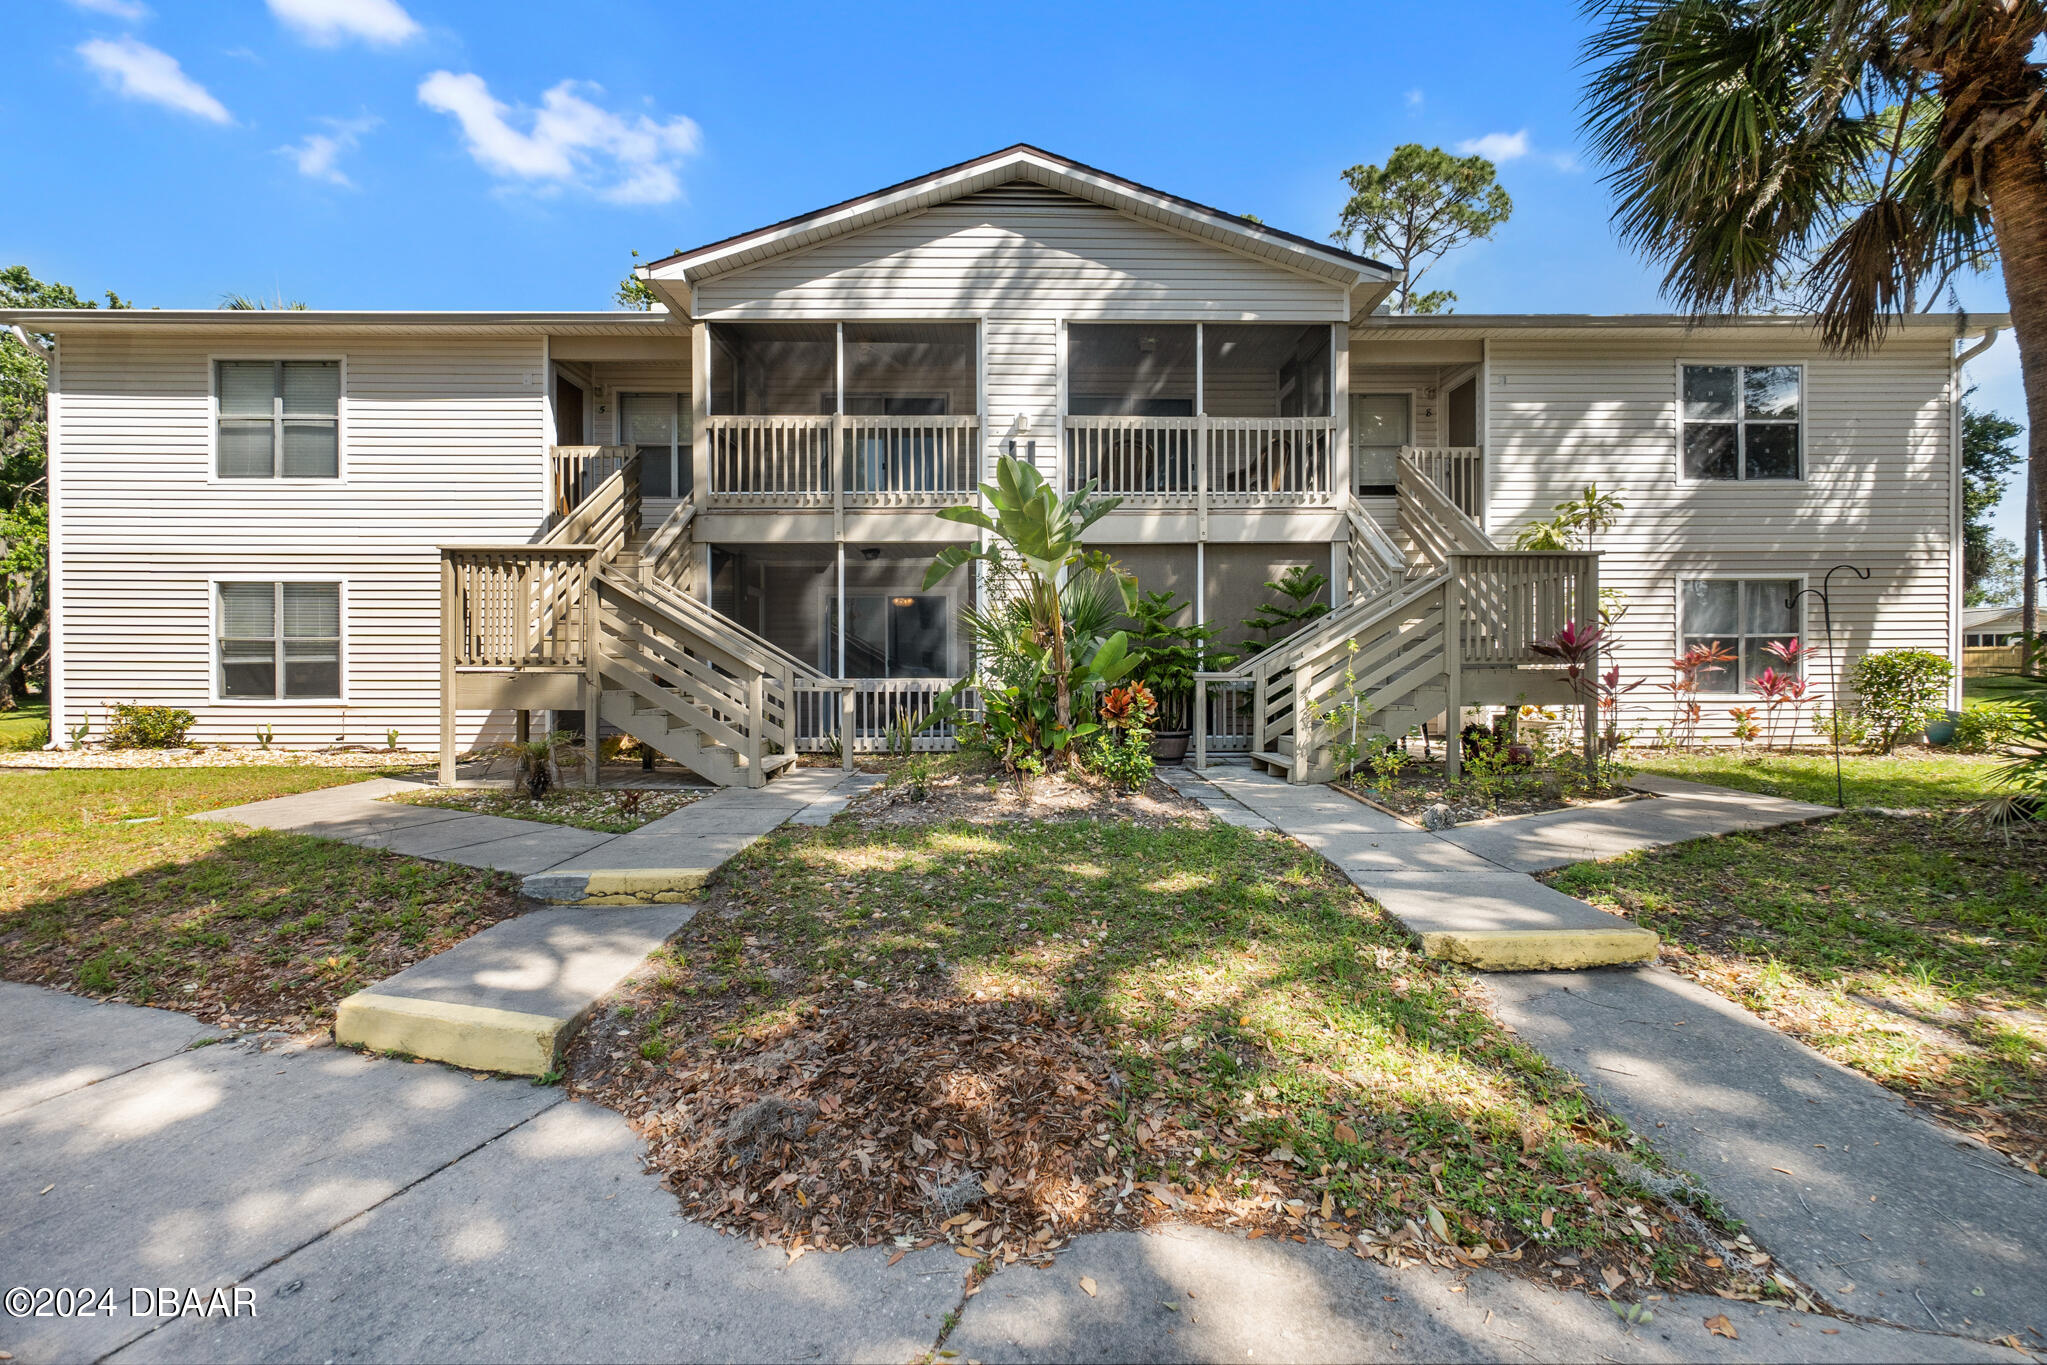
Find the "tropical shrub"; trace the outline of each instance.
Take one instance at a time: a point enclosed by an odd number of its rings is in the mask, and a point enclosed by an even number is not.
[[[173,748],[185,746],[187,731],[197,718],[189,710],[153,705],[117,703],[110,706],[110,717],[105,730],[105,742],[110,747],[120,749],[143,748]]]
[[[1144,683],[1135,681],[1109,690],[1102,698],[1098,712],[1101,728],[1088,756],[1088,766],[1097,775],[1125,790],[1139,790],[1151,777],[1155,766],[1150,744],[1153,724],[1157,713],[1156,701]]]
[[[1896,649],[1862,656],[1849,670],[1848,682],[1858,698],[1861,713],[1868,725],[1870,742],[1888,755],[1902,738],[1923,729],[1944,701],[1952,676],[1952,664],[1944,657],[1926,650]]]
[[[1966,752],[1978,753],[2004,749],[2022,734],[2032,713],[2030,708],[2016,701],[1986,701],[1966,706],[1955,721],[1954,746]]]
[[[1160,728],[1177,731],[1191,728],[1191,708],[1196,672],[1226,667],[1230,657],[1216,651],[1217,628],[1207,623],[1174,624],[1174,619],[1186,609],[1172,591],[1153,591],[1131,596],[1126,611],[1132,622],[1131,649],[1139,658],[1137,675],[1158,701]]]
[[[1310,622],[1328,614],[1331,608],[1319,598],[1328,582],[1327,576],[1305,566],[1289,568],[1279,579],[1265,581],[1264,586],[1276,596],[1242,621],[1243,626],[1259,633],[1259,638],[1244,640],[1239,648],[1247,656],[1263,651]]]
[[[1086,529],[1115,507],[1121,499],[1096,497],[1093,482],[1061,498],[1032,466],[1006,454],[998,460],[996,483],[980,486],[992,513],[971,505],[940,509],[939,518],[977,527],[992,538],[979,544],[945,546],[925,576],[927,590],[969,563],[984,565],[985,603],[965,616],[976,645],[976,672],[942,697],[924,724],[957,718],[959,696],[970,687],[979,690],[983,704],[979,738],[1011,771],[1041,772],[1049,755],[1077,762],[1074,742],[1101,729],[1096,719],[1076,713],[1075,700],[1119,683],[1138,666],[1125,631],[1109,629],[1128,595],[1104,554],[1086,551],[1080,540]]]

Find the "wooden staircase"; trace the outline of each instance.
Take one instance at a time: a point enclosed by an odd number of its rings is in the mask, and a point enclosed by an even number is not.
[[[1353,503],[1348,503],[1350,601],[1230,671],[1197,674],[1195,762],[1206,764],[1206,691],[1213,687],[1248,695],[1251,712],[1251,761],[1255,767],[1299,783],[1327,781],[1337,774],[1338,743],[1407,735],[1417,725],[1442,722],[1448,771],[1457,773],[1461,757],[1457,719],[1466,705],[1578,704],[1561,669],[1531,648],[1573,620],[1594,619],[1598,606],[1596,553],[1521,552],[1501,549],[1409,450],[1400,465],[1400,531],[1408,546],[1402,550]]]
[[[532,544],[443,546],[443,626],[442,781],[454,781],[455,711],[463,707],[582,710],[586,735],[597,736],[605,724],[718,785],[757,787],[796,762],[795,698],[800,689],[838,690],[838,683],[698,601],[690,592],[696,556],[688,535],[695,504],[687,502],[649,537],[640,537],[637,468],[628,460],[616,466]],[[595,784],[597,745],[587,744],[586,773]]]

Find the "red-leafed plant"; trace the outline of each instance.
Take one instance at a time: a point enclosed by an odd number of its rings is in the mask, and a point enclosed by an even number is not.
[[[1756,720],[1757,707],[1751,706],[1739,708],[1730,708],[1728,713],[1732,720],[1732,733],[1744,749],[1761,734],[1761,728]]]
[[[1586,768],[1588,779],[1597,784],[1600,754],[1613,754],[1619,747],[1620,698],[1642,684],[1638,681],[1622,684],[1618,664],[1601,673],[1594,672],[1609,632],[1604,627],[1572,621],[1549,638],[1531,643],[1532,653],[1564,663],[1569,686],[1596,718],[1587,739]]]
[[[1675,713],[1672,735],[1673,744],[1679,748],[1688,748],[1695,744],[1704,709],[1698,699],[1701,672],[1707,669],[1734,662],[1736,656],[1716,640],[1708,644],[1695,644],[1670,662],[1674,680],[1659,685],[1671,694]]]

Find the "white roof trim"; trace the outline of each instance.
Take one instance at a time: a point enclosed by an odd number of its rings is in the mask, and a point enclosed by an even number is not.
[[[695,283],[1015,180],[1030,181],[1312,277],[1347,286],[1387,284],[1398,279],[1398,271],[1343,251],[1256,225],[1033,148],[1018,146],[836,205],[698,248],[642,267],[638,273],[649,280]]]
[[[270,332],[375,332],[474,333],[623,336],[670,335],[687,340],[687,321],[661,311],[553,312],[156,309],[0,309],[0,325],[48,334],[82,327],[165,330],[250,330]]]

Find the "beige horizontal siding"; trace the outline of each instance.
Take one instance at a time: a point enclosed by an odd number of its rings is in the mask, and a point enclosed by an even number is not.
[[[1866,584],[1843,572],[1834,578],[1835,660],[1843,670],[1866,651],[1915,646],[1949,655],[1954,611],[1949,346],[1943,341],[1894,342],[1872,355],[1844,359],[1784,338],[1730,338],[1707,331],[1665,340],[1493,340],[1487,401],[1488,527],[1502,543],[1592,482],[1622,499],[1621,525],[1597,537],[1603,584],[1627,593],[1628,611],[1618,629],[1618,660],[1627,678],[1647,680],[1629,699],[1644,725],[1670,718],[1665,683],[1677,641],[1676,579],[1683,577],[1807,578],[1817,588],[1827,568],[1846,562],[1872,571]],[[1677,367],[1680,360],[1701,363],[1805,364],[1804,480],[1794,483],[1699,484],[1677,480]],[[1707,701],[1709,728],[1725,731],[1728,708],[1748,701],[1716,697]],[[1807,598],[1806,639],[1815,647],[1825,643],[1818,606]],[[1827,691],[1828,657],[1822,652],[1807,670],[1816,689]]]
[[[1035,184],[1018,183],[987,190],[708,281],[697,291],[697,315],[704,320],[843,319],[936,316],[984,319],[988,440],[996,450],[1019,414],[1028,418],[1040,468],[1052,471],[1057,456],[1058,321],[1112,316],[1126,319],[1332,322],[1345,318],[1343,289]]]
[[[63,582],[58,644],[66,725],[89,718],[97,736],[113,702],[135,701],[184,707],[199,717],[192,737],[206,743],[247,743],[266,725],[280,744],[382,743],[391,728],[409,748],[438,743],[438,546],[452,541],[526,541],[537,528],[544,503],[544,353],[539,338],[348,339],[330,344],[195,337],[124,338],[77,332],[62,345],[59,509]],[[345,363],[343,482],[209,482],[209,356],[343,356]],[[293,578],[344,580],[346,702],[209,701],[213,656],[208,580]],[[476,712],[461,718],[465,744],[494,722]]]

